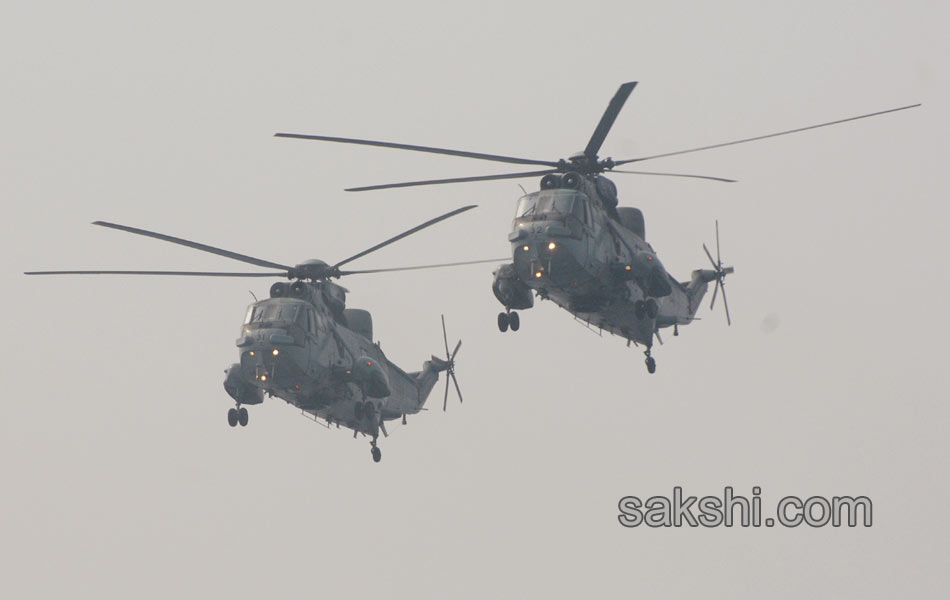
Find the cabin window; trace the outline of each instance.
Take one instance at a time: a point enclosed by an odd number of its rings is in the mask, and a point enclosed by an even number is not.
[[[587,199],[580,195],[575,197],[573,209],[574,216],[582,223],[589,225],[590,223],[587,208]]]

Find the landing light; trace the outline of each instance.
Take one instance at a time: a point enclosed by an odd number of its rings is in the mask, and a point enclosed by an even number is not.
[[[631,265],[626,265],[625,268],[626,271],[630,271],[632,269]]]
[[[261,375],[260,379],[261,381],[265,381],[267,380],[267,376],[265,375]]]
[[[542,273],[539,271],[535,273],[536,278],[540,278],[542,277]]]
[[[279,350],[275,348],[272,353],[275,356],[279,355]]]
[[[555,250],[557,246],[555,242],[554,243],[553,241],[548,244],[548,249],[553,251],[554,250]]]
[[[528,252],[530,248],[528,245],[524,245],[522,248],[523,251]]]
[[[251,356],[255,356],[255,352],[254,351],[250,351],[249,354]]]

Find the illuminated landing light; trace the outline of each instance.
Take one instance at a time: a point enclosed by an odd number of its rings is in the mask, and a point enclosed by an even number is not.
[[[557,248],[557,244],[553,241],[548,244],[548,249],[553,251],[554,250]]]
[[[631,265],[626,265],[625,268],[626,271],[630,271],[632,269]]]
[[[539,271],[535,273],[536,278],[541,278],[542,276],[542,272]]]
[[[275,356],[279,355],[279,350],[275,348],[272,353]]]
[[[255,352],[254,351],[250,351],[249,354],[251,356],[255,356]]]
[[[524,252],[528,252],[530,249],[531,248],[527,245],[524,245],[522,248],[522,249]]]
[[[266,374],[262,374],[260,377],[260,380],[263,381],[267,381],[267,376]]]

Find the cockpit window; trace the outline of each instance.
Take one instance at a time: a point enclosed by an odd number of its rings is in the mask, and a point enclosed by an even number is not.
[[[561,218],[565,215],[573,215],[582,223],[586,222],[586,205],[587,199],[584,194],[570,190],[546,190],[524,196],[520,199],[517,209],[515,218],[526,218],[543,214]]]
[[[537,207],[538,196],[523,196],[519,201],[515,218],[520,218],[534,213]]]
[[[295,304],[269,302],[249,307],[244,324],[256,324],[276,322],[294,323],[297,319],[298,311],[300,307]],[[306,322],[304,319],[302,327],[306,328]]]

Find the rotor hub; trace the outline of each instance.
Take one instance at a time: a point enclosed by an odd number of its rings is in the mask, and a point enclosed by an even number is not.
[[[310,259],[294,266],[288,273],[288,278],[293,279],[307,279],[312,280],[327,279],[335,276],[339,277],[339,269],[335,269],[322,260],[316,259]]]

